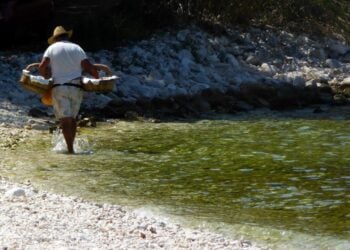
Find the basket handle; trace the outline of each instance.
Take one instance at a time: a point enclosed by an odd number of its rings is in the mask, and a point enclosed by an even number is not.
[[[30,72],[35,68],[37,68],[38,70],[40,63],[32,63],[30,64],[24,69]],[[53,77],[52,76],[51,68],[49,68],[47,69],[47,73],[46,77],[51,78],[49,77]]]
[[[29,64],[25,69],[29,71],[30,71],[34,68],[38,68],[40,64],[41,63],[31,63],[33,64]]]
[[[107,65],[101,64],[94,64],[94,65],[98,71],[103,71],[105,72],[107,76],[112,76],[113,74],[111,70]]]
[[[112,76],[113,74],[111,70],[107,65],[101,64],[94,64],[94,65],[98,71],[103,71],[105,72],[107,76]],[[38,68],[40,64],[41,63],[31,63],[33,64],[29,64],[25,69],[29,71],[30,71],[34,68]]]

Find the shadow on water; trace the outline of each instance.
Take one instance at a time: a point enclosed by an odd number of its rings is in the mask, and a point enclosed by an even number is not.
[[[197,118],[172,118],[166,117],[158,121],[163,123],[170,122],[174,122],[193,123],[204,120],[228,120],[237,121],[256,120],[260,120],[264,119],[269,120],[291,120],[295,119],[316,120],[346,120],[350,119],[350,105],[333,106],[325,105],[316,105],[315,107],[311,107],[302,109],[295,109],[280,111],[274,111],[266,108],[262,108],[244,112],[240,112],[233,114],[220,114],[216,113],[210,114],[211,113],[204,114]]]

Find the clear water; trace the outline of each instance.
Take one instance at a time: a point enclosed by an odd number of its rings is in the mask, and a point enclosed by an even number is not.
[[[117,203],[137,208],[142,212],[165,216],[189,225],[200,225],[235,237],[242,236],[275,248],[292,249],[350,249],[350,122],[344,117],[309,118],[307,115],[294,117],[269,114],[229,117],[216,117],[211,119],[189,122],[149,123],[139,122],[118,122],[110,124],[99,124],[98,129],[84,129],[80,131],[77,142],[81,147],[81,153],[76,155],[68,155],[55,152],[51,143],[51,135],[44,133],[42,137],[24,142],[14,151],[6,151],[1,162],[0,174],[16,180],[30,179],[35,183],[58,192],[86,197],[93,200]],[[54,148],[61,141],[56,136]]]

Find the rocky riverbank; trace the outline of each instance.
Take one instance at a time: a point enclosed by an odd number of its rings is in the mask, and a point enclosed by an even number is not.
[[[114,91],[107,94],[87,93],[82,109],[82,113],[103,118],[126,118],[131,113],[135,116],[160,118],[165,117],[175,117],[186,118],[208,113],[233,113],[252,110],[262,107],[274,110],[281,110],[311,106],[316,107],[321,104],[334,105],[347,105],[349,101],[349,94],[347,90],[350,80],[347,75],[350,67],[350,47],[343,42],[329,39],[304,36],[276,30],[251,28],[247,30],[222,30],[213,34],[195,27],[189,27],[179,31],[168,32],[156,35],[152,38],[108,51],[102,50],[88,54],[94,62],[107,64],[120,79]],[[11,118],[11,111],[20,111],[27,123],[31,118],[24,117],[52,117],[52,111],[40,103],[38,96],[25,91],[17,83],[23,68],[30,63],[40,61],[42,53],[0,52],[0,66],[3,72],[0,76],[0,85],[3,91],[0,93],[1,107],[5,114],[1,121],[16,125],[18,121]]]

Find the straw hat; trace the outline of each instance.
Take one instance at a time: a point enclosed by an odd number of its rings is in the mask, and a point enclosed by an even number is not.
[[[66,31],[64,27],[62,26],[57,26],[54,30],[53,34],[48,40],[48,44],[50,45],[54,43],[56,38],[57,37],[64,34],[67,34],[70,39],[73,33],[73,31],[72,30]]]

